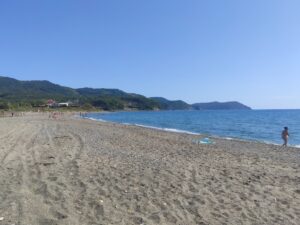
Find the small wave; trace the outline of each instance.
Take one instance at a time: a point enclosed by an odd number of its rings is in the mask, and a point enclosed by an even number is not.
[[[98,119],[91,117],[83,117],[84,119],[88,119],[94,121],[106,122],[108,122],[102,119]]]
[[[176,129],[170,128],[164,128],[152,126],[145,125],[139,124],[133,124],[136,126],[147,128],[159,130],[170,132],[179,133],[191,134],[195,135],[199,135],[199,133],[190,132],[190,131]]]
[[[127,125],[131,125],[147,128],[158,130],[167,131],[167,132],[182,133],[188,134],[199,135],[199,133],[192,132],[184,130],[175,129],[171,128],[164,128],[152,126],[145,125],[139,124],[123,123],[120,124]],[[110,122],[112,121],[108,121],[101,119],[97,119],[93,117],[83,117],[84,119],[88,119],[94,121],[106,122]]]
[[[191,134],[195,135],[199,135],[199,133],[192,132],[184,130],[181,130],[169,128],[163,128],[163,130],[171,132],[182,133]]]
[[[130,124],[133,125],[141,127],[155,129],[162,130],[162,128],[152,126],[139,124]]]
[[[223,137],[223,139],[228,140],[234,140],[234,138],[230,137]]]
[[[220,136],[212,135],[210,136],[215,138],[232,141],[247,142],[261,143],[271,145],[280,145],[280,144],[273,142],[264,140],[256,139],[247,139],[236,137],[226,137]]]

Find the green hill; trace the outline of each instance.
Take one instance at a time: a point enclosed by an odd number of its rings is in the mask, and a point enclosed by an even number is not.
[[[30,107],[45,104],[48,99],[53,99],[59,102],[66,101],[75,101],[82,106],[94,107],[106,110],[121,110],[125,109],[142,110],[151,110],[159,108],[158,104],[156,102],[141,95],[135,94],[130,94],[117,89],[98,89],[86,88],[74,89],[54,84],[48,81],[21,81],[7,77],[0,77],[0,108],[7,108],[9,104],[12,108],[23,107]]]
[[[75,89],[85,101],[90,102],[93,106],[101,108],[105,110],[131,109],[144,110],[151,110],[159,108],[159,105],[154,101],[141,95],[128,93],[117,89],[105,89],[103,88],[99,89],[85,88]]]
[[[39,100],[43,100],[51,98],[54,98],[58,100],[64,100],[78,98],[79,94],[73,89],[54,84],[48,81],[21,81],[14,79],[6,77],[0,77],[0,98],[3,100],[8,100],[14,102],[23,101]]]
[[[160,97],[151,97],[151,99],[158,103],[160,109],[169,110],[182,110],[191,109],[191,106],[185,102],[181,100],[177,100],[173,101]]]
[[[231,102],[216,102],[202,103],[198,103],[192,104],[193,109],[198,110],[250,110],[251,108],[245,105],[238,102],[233,101]]]
[[[0,76],[0,109],[20,109],[29,108],[37,106],[45,105],[48,99],[53,99],[59,102],[71,101],[76,103],[76,106],[93,109],[114,110],[154,110],[158,109],[169,110],[182,110],[193,109],[197,110],[210,109],[251,109],[249,107],[237,102],[229,102],[221,103],[217,102],[205,103],[197,103],[192,105],[180,100],[173,101],[160,97],[156,97],[148,98],[142,95],[124,92],[124,91],[117,89],[107,89],[101,88],[97,89],[89,88],[84,88],[74,89],[54,84],[48,81],[20,81],[12,78]]]

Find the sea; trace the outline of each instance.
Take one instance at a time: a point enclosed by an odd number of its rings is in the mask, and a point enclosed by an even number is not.
[[[89,113],[84,116],[89,119],[114,122],[123,124],[127,124],[175,132],[198,134],[214,137],[219,137],[229,139],[239,139],[255,141],[276,144],[282,144],[281,132],[286,125],[289,129],[289,144],[296,147],[300,147],[300,110],[174,110],[170,111],[145,111],[123,112],[99,113]]]

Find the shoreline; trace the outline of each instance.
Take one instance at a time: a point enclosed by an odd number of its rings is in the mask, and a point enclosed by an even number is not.
[[[99,122],[115,123],[116,124],[133,126],[156,130],[163,131],[167,132],[188,134],[197,136],[206,137],[213,139],[231,140],[235,141],[246,142],[251,142],[264,144],[282,147],[282,145],[280,144],[268,141],[253,139],[245,139],[234,137],[230,137],[213,135],[209,135],[200,133],[196,133],[184,130],[177,129],[173,128],[164,128],[152,126],[144,125],[140,124],[122,123],[107,120],[91,118],[92,117],[81,117],[79,118],[84,119]],[[298,145],[289,145],[286,147],[291,148],[300,149],[300,145],[296,144]],[[112,112],[105,112],[108,113],[114,113]]]
[[[271,155],[277,157],[276,154],[279,152],[286,153],[291,153],[292,155],[288,157],[288,158],[297,163],[300,162],[300,153],[299,148],[292,146],[283,147],[279,145],[257,141],[238,139],[233,138],[229,139],[220,137],[216,137],[205,135],[200,134],[198,135],[181,132],[177,132],[169,131],[161,129],[156,129],[149,127],[138,126],[133,124],[124,124],[116,122],[102,120],[96,120],[85,118],[80,118],[79,116],[78,120],[89,121],[95,124],[112,126],[126,129],[128,128],[135,129],[147,130],[152,133],[164,135],[170,135],[183,138],[190,144],[197,147],[211,149],[218,149],[227,151],[231,151],[230,147],[236,148],[235,145],[242,146],[237,151],[242,154],[256,155],[256,154],[264,157],[268,157]],[[195,136],[202,139],[207,137],[211,138],[214,144],[198,144],[194,143]],[[260,151],[263,149],[265,151]]]
[[[36,113],[18,117],[0,118],[0,177],[0,216],[5,224],[27,224],[36,225],[45,224],[60,225],[105,224],[171,225],[175,224],[204,225],[235,224],[286,224],[297,225],[300,218],[300,153],[294,148],[287,148],[283,151],[278,147],[267,144],[218,139],[213,145],[199,145],[192,142],[195,135],[162,131],[108,122],[97,122],[81,119],[70,114],[66,114],[56,119],[49,118],[47,114]]]

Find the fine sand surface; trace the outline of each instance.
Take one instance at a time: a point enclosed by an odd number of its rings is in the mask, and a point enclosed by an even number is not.
[[[171,224],[190,225],[199,224],[256,224],[285,225],[300,224],[300,149],[292,148],[282,148],[278,146],[230,140],[214,139],[216,143],[212,145],[196,145],[192,140],[198,136],[166,132],[131,126],[85,120],[68,116],[57,119],[49,119],[47,114],[28,114],[22,117],[0,118],[0,225],[51,225],[142,224],[146,225]]]

